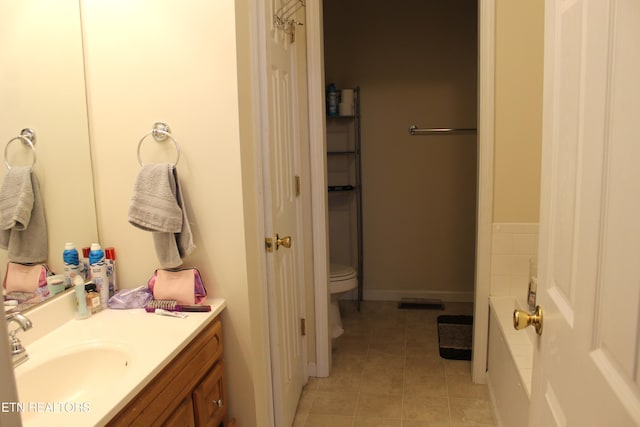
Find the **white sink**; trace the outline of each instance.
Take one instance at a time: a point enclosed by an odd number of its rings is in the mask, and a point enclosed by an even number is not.
[[[114,416],[160,372],[225,306],[224,300],[209,299],[213,311],[205,313],[191,313],[184,319],[154,315],[142,309],[128,310],[104,310],[85,320],[74,320],[75,294],[70,294],[41,305],[26,313],[34,327],[18,334],[30,358],[14,369],[20,408],[14,409],[20,412],[24,427],[44,427],[59,426],[72,427],[103,426]]]
[[[30,405],[41,405],[41,408],[32,408],[23,413],[23,420],[48,412],[82,411],[84,402],[92,402],[106,390],[111,389],[121,381],[135,368],[132,355],[127,351],[122,343],[98,340],[79,343],[66,347],[57,348],[53,351],[31,356],[16,372],[16,378],[19,400]],[[64,404],[76,406],[66,408]],[[46,404],[54,405],[47,409]]]
[[[16,379],[20,401],[30,402],[80,401],[89,399],[93,389],[92,385],[99,385],[106,388],[119,380],[131,370],[132,358],[122,344],[100,341],[79,344],[56,351],[28,361],[23,365],[26,369],[16,372]]]

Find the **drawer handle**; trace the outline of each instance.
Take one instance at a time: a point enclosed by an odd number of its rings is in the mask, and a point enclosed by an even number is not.
[[[217,407],[221,407],[223,406],[223,402],[220,398],[219,400],[213,400],[212,402],[213,404],[219,406]]]

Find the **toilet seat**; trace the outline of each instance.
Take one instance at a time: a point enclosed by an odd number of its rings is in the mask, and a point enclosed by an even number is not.
[[[330,263],[330,281],[347,280],[357,277],[357,272],[353,267],[340,264]]]
[[[332,264],[330,266],[329,289],[331,294],[346,292],[357,287],[358,285],[357,272],[353,267],[339,264]]]

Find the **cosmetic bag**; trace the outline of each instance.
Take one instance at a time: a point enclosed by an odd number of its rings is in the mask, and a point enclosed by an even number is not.
[[[45,297],[49,294],[47,283],[47,278],[51,273],[46,264],[23,264],[12,262],[8,262],[3,284],[7,293],[12,292],[20,292],[36,294]]]
[[[200,304],[206,300],[206,290],[203,284],[201,276],[197,268],[189,268],[185,269],[173,270],[157,269],[148,282],[148,287],[152,291],[154,299],[158,300],[162,299],[171,300],[176,300],[178,304],[186,305],[189,304]]]

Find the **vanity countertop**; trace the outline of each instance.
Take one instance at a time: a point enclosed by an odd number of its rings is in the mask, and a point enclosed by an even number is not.
[[[57,425],[74,426],[103,425],[115,415],[137,394],[210,322],[225,309],[225,300],[211,297],[206,303],[212,306],[212,311],[204,313],[189,313],[185,319],[147,313],[144,309],[122,310],[107,309],[84,320],[62,320],[58,326],[44,334],[37,333],[38,324],[48,318],[37,312],[25,314],[32,320],[36,339],[24,341],[30,360],[15,368],[20,407],[14,408],[21,413],[24,427]],[[108,354],[114,354],[105,369],[93,360]],[[18,334],[26,339],[31,330]],[[77,387],[78,383],[91,385],[87,387]],[[28,377],[36,377],[37,386],[33,388],[34,379]],[[68,307],[69,301],[58,302]]]

